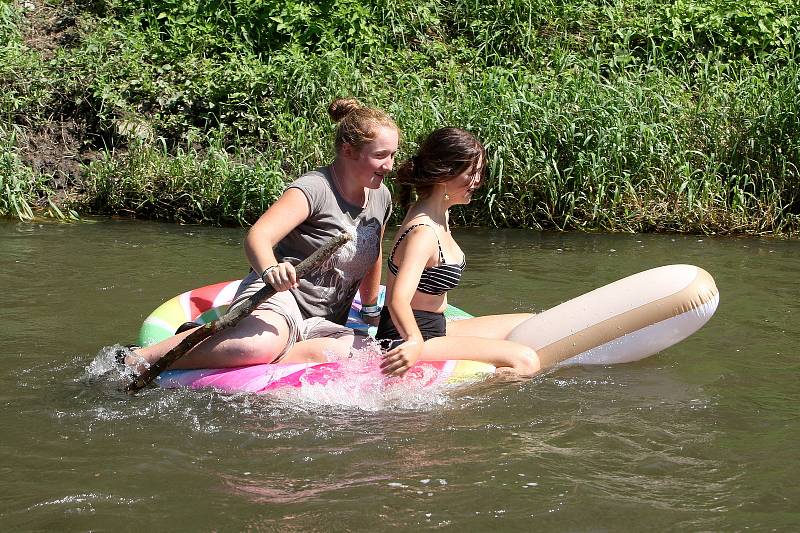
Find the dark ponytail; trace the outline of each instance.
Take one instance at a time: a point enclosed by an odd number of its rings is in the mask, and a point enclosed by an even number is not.
[[[395,180],[400,186],[399,198],[403,206],[410,203],[410,188],[415,188],[418,197],[428,197],[436,184],[446,182],[468,171],[480,172],[482,182],[486,172],[486,156],[485,147],[470,133],[460,128],[446,127],[434,131],[422,141],[416,155],[403,163],[398,169]],[[403,196],[405,188],[409,189],[406,193],[407,201]]]

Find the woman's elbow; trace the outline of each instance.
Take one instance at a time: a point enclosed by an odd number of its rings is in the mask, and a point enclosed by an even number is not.
[[[271,240],[269,234],[257,226],[253,226],[248,231],[243,242],[244,246],[246,250],[253,250],[260,246],[265,245],[271,246]]]

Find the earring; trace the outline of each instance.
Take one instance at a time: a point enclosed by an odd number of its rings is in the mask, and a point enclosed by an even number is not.
[[[447,192],[445,187],[444,200],[447,201],[451,198]]]

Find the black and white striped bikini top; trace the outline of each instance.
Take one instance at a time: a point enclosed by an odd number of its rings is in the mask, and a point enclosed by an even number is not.
[[[423,269],[417,289],[420,292],[433,295],[441,295],[448,291],[457,287],[463,272],[466,266],[466,261],[465,256],[460,264],[446,264],[444,258],[441,246],[437,235],[437,243],[439,251],[439,265]],[[389,270],[392,274],[397,275],[398,271],[398,266],[393,262],[393,258],[396,248],[411,230],[419,226],[427,226],[436,231],[433,227],[427,224],[420,223],[411,226],[402,234],[395,244],[389,257],[387,263]]]

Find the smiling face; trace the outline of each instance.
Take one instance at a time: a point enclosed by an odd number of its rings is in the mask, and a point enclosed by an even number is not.
[[[366,143],[358,150],[347,144],[342,147],[343,153],[347,162],[347,176],[357,182],[362,186],[371,189],[378,189],[388,173],[392,170],[399,143],[399,134],[395,128],[383,126],[377,131],[373,140]]]

